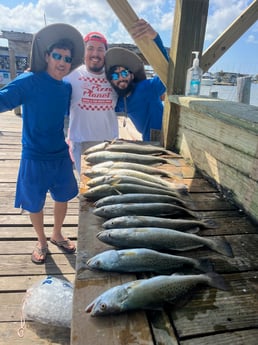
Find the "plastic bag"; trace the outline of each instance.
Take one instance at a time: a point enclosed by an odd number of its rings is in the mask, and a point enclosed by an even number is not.
[[[27,290],[23,303],[23,316],[25,320],[31,320],[40,322],[44,324],[50,324],[56,326],[71,327],[72,309],[73,285],[69,281],[50,276],[49,276],[35,284]]]

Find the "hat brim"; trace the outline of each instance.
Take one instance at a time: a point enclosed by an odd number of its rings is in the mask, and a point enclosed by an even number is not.
[[[47,50],[51,45],[55,43],[61,39],[68,39],[72,41],[74,46],[74,51],[73,58],[71,66],[71,71],[83,63],[84,55],[84,45],[83,38],[79,31],[70,25],[61,23],[52,24],[45,27],[35,34],[33,38],[31,52],[31,57],[30,70],[33,72],[37,72],[46,70],[47,65],[45,59],[45,55]]]
[[[123,48],[116,47],[108,49],[108,50],[105,55],[105,66],[107,75],[111,67],[116,66],[122,66],[128,68],[134,75],[136,81],[138,81],[146,79],[146,75],[143,62],[138,55],[129,50],[124,48]]]

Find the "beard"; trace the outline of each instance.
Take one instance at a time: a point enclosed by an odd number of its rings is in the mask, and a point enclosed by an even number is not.
[[[114,89],[118,95],[120,97],[124,97],[133,92],[134,88],[134,84],[131,80],[131,83],[130,81],[126,88],[122,89],[121,90],[118,86],[112,85]]]

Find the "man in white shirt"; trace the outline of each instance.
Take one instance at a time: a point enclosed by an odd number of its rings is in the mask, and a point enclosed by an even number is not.
[[[91,32],[84,37],[85,47],[85,63],[64,78],[72,84],[72,94],[70,110],[69,131],[69,138],[71,147],[71,151],[74,161],[76,170],[80,175],[81,169],[81,154],[90,146],[95,144],[95,142],[116,139],[118,136],[118,120],[114,110],[117,100],[117,95],[106,78],[104,67],[104,58],[107,48],[107,40],[100,32]]]

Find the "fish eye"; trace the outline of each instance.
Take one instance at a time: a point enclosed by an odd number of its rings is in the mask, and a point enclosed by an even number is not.
[[[106,304],[105,303],[101,303],[100,308],[103,312],[106,308]]]

